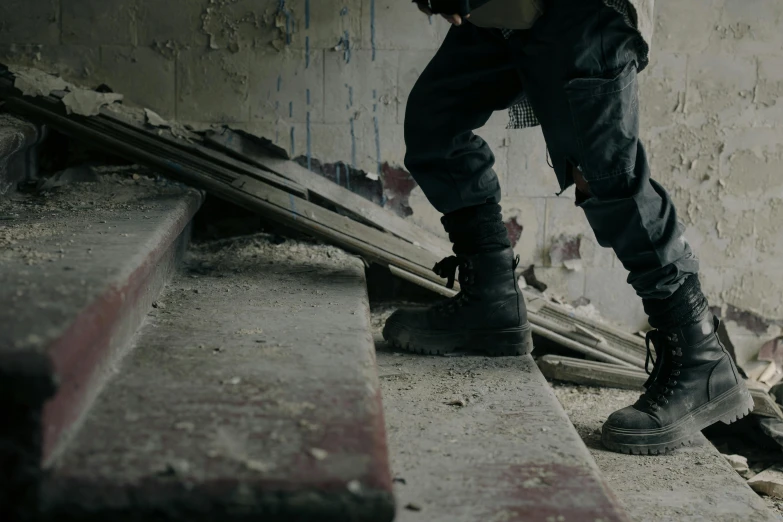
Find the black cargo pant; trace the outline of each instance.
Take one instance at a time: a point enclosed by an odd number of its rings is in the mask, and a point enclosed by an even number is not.
[[[472,132],[485,124],[493,112],[507,108],[524,95],[528,97],[541,126],[561,190],[578,181],[577,204],[583,209],[600,245],[612,248],[630,274],[628,280],[642,299],[663,299],[671,296],[688,276],[698,272],[698,261],[685,239],[672,202],[665,190],[651,178],[645,151],[638,137],[639,117],[637,76],[639,35],[615,9],[605,6],[603,0],[550,0],[545,13],[530,30],[517,32],[506,41],[499,30],[479,28],[468,23],[451,29],[438,52],[420,77],[410,95],[405,116],[406,165],[430,201],[442,214],[491,201],[500,202],[500,185],[493,169],[494,156],[486,142]]]

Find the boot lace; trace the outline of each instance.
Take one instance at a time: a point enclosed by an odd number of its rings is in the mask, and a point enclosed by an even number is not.
[[[434,265],[433,272],[440,277],[447,279],[447,288],[452,289],[456,278],[460,284],[460,291],[455,297],[436,304],[433,308],[438,311],[444,313],[451,313],[468,302],[471,298],[469,290],[471,284],[475,281],[475,277],[472,264],[468,258],[461,256],[449,256]],[[459,275],[457,279],[457,271],[459,268]]]
[[[471,287],[475,281],[475,269],[470,259],[463,256],[449,256],[434,265],[433,272],[440,277],[447,279],[447,288],[452,289],[456,278],[460,284],[460,292],[454,297],[437,304],[432,308],[443,313],[451,313],[455,311],[472,300]],[[514,260],[512,270],[516,270],[521,258],[517,255]],[[457,278],[457,270],[459,270],[459,275]]]
[[[682,365],[682,349],[679,345],[678,334],[668,334],[658,331],[649,331],[645,337],[647,351],[645,363],[645,369],[649,376],[648,380],[645,384],[646,390],[642,397],[653,412],[657,412],[660,408],[668,403],[676,388]],[[649,367],[650,362],[654,363],[652,372]],[[651,350],[651,343],[656,350]]]

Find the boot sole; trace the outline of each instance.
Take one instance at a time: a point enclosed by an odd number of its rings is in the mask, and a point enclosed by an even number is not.
[[[383,329],[383,338],[397,348],[418,354],[431,355],[443,355],[463,349],[469,349],[481,351],[491,356],[520,356],[529,354],[533,351],[532,331],[529,323],[522,326],[508,329],[441,332],[426,331],[407,327],[390,319]]]
[[[694,436],[707,427],[719,421],[728,425],[750,414],[753,409],[753,399],[744,384],[740,383],[730,390],[698,408],[686,416],[669,426],[654,430],[627,430],[604,425],[602,429],[602,443],[606,448],[619,453],[646,455],[662,455],[669,451],[692,444]]]

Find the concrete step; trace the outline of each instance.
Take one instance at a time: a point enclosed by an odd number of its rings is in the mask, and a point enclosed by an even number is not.
[[[631,391],[568,385],[556,385],[555,392],[590,450],[607,482],[627,509],[632,519],[637,522],[781,522],[781,517],[769,509],[764,502],[748,485],[711,443],[701,435],[697,437],[693,446],[660,456],[623,455],[606,450],[600,443],[600,427],[611,412],[637,401],[639,391]]]
[[[41,469],[53,457],[86,410],[147,313],[183,251],[188,237],[188,224],[201,203],[201,193],[177,186],[163,185],[147,178],[104,176],[99,182],[69,185],[46,196],[24,196],[20,194],[0,201],[0,214],[10,218],[0,222],[0,346],[0,505],[23,509],[33,504]]]
[[[0,200],[15,191],[16,185],[21,181],[34,175],[37,170],[37,156],[35,152],[35,147],[42,139],[44,135],[44,128],[20,118],[6,114],[0,111]]]
[[[627,521],[625,512],[603,480],[593,459],[531,357],[491,358],[475,356],[455,357],[423,357],[395,351],[380,338],[380,329],[391,310],[381,306],[373,316],[392,465],[400,522],[553,521]]]
[[[193,247],[186,271],[175,278],[137,339],[134,349],[96,402],[78,434],[52,468],[42,492],[42,507],[47,520],[142,520],[148,517],[183,520],[392,521],[394,514],[379,388],[376,373],[363,262],[336,249],[288,242],[275,246],[267,236],[251,236],[240,241]]]

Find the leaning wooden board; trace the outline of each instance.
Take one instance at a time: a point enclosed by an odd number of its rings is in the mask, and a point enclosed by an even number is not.
[[[407,274],[420,282],[425,281],[445,295],[453,295],[430,269],[448,252],[448,244],[437,237],[292,162],[258,154],[245,161],[232,157],[189,140],[166,135],[162,136],[138,123],[105,110],[97,117],[67,116],[57,97],[24,98],[13,87],[13,75],[3,71],[0,75],[0,98],[6,99],[6,109],[43,121],[65,133],[107,149],[130,160],[159,169],[174,178],[203,189],[297,229],[326,239],[347,249],[394,268],[401,277]],[[644,346],[640,339],[603,324],[577,316],[567,309],[534,294],[527,294],[531,321],[537,333],[596,359],[626,366],[639,367],[643,364]],[[329,210],[307,200],[311,193],[350,213],[354,219]]]
[[[240,135],[230,129],[225,128],[219,131],[208,133],[205,139],[206,143],[253,165],[277,174],[305,187],[314,194],[335,205],[356,214],[376,226],[415,245],[423,246],[441,258],[451,255],[450,245],[441,238],[382,208],[368,200],[289,160],[277,158],[260,147],[255,147]]]

